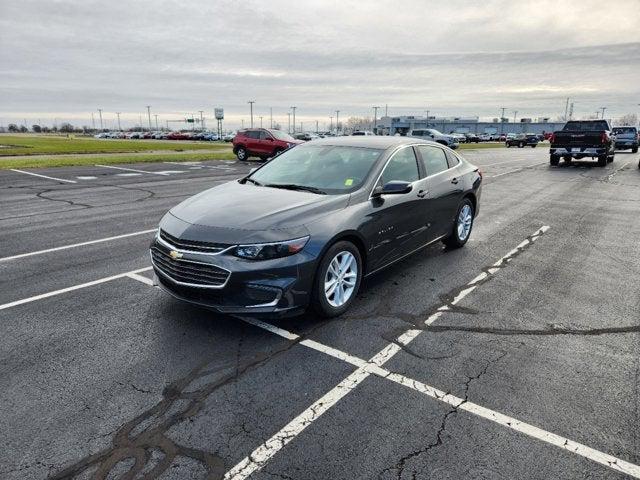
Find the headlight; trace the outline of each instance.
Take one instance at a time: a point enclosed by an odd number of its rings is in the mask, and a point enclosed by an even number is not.
[[[263,260],[283,257],[295,254],[301,251],[309,240],[308,236],[297,239],[275,243],[266,243],[245,245],[241,245],[235,248],[234,255],[241,258],[256,260]]]

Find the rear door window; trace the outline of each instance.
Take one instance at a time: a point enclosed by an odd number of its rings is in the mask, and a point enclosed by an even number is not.
[[[443,149],[437,147],[425,145],[420,145],[417,147],[420,154],[422,163],[428,177],[447,170],[449,167],[446,155]]]

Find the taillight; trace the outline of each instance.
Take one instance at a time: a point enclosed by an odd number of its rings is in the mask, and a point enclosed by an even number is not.
[[[602,132],[601,137],[601,143],[605,143],[608,142],[609,138],[606,132]]]
[[[549,138],[549,142],[552,143],[556,142],[555,141],[555,134],[551,134]]]

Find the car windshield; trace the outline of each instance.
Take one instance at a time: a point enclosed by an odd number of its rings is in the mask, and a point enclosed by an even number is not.
[[[336,194],[347,193],[360,188],[384,150],[378,149],[345,146],[311,145],[304,144],[286,151],[249,176],[248,180],[252,183],[271,187],[296,189],[305,188],[312,191],[317,189],[319,193]]]
[[[269,131],[276,139],[286,141],[292,141],[295,139],[294,138],[287,134],[278,130],[269,130]]]

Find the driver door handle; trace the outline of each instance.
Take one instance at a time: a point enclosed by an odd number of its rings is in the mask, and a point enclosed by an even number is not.
[[[417,194],[417,195],[419,198],[423,198],[427,195],[428,191],[429,190],[419,190]]]
[[[458,184],[459,180],[458,181],[457,177],[454,177],[451,181],[452,184]]]

